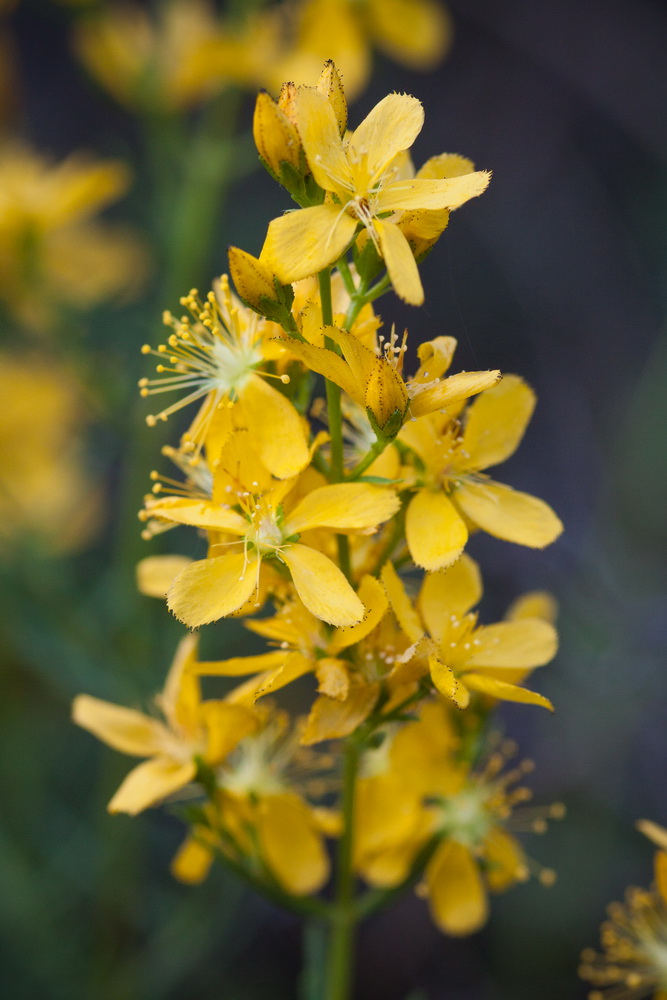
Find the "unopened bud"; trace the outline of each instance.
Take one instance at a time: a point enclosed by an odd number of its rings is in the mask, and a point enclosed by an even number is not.
[[[325,64],[316,88],[328,99],[333,108],[341,137],[344,136],[347,126],[347,104],[341,78],[332,60],[328,60]]]
[[[277,180],[283,182],[284,164],[298,173],[302,173],[302,160],[301,143],[296,127],[282,109],[266,91],[258,93],[253,120],[253,135],[259,154],[268,170]]]
[[[249,306],[259,312],[264,313],[267,301],[276,303],[280,301],[273,274],[263,262],[240,248],[231,246],[228,251],[229,268],[238,294]]]

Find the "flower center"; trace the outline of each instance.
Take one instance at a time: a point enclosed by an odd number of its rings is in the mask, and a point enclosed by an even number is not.
[[[282,529],[280,525],[281,515],[273,508],[260,502],[250,514],[252,527],[248,537],[261,555],[273,553],[282,546],[284,538]]]
[[[470,787],[440,802],[441,829],[454,840],[471,848],[480,847],[493,824],[493,818],[487,804],[488,790],[482,785],[475,787]]]

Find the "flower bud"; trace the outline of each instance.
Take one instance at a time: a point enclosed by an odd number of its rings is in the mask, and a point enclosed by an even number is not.
[[[333,61],[327,60],[317,85],[317,89],[328,99],[333,108],[341,137],[344,136],[347,126],[347,104],[341,79]]]
[[[303,175],[304,169],[304,161],[300,139],[296,128],[285,112],[270,96],[265,90],[258,94],[253,121],[253,135],[259,154],[267,169],[279,182],[284,183],[285,169],[291,174]]]
[[[402,426],[409,401],[407,390],[404,382],[392,366],[383,358],[378,358],[367,381],[365,396],[367,415],[378,438],[389,440],[394,438]]]
[[[279,303],[280,299],[273,274],[263,262],[240,248],[232,246],[228,251],[229,267],[236,290],[245,303],[255,310],[264,313],[263,302]]]

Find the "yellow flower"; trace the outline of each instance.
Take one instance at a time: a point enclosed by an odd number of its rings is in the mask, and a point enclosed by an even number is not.
[[[196,663],[197,637],[188,635],[179,645],[162,693],[155,700],[165,721],[86,695],[79,695],[73,702],[73,720],[115,749],[130,755],[149,758],[131,771],[109,803],[109,812],[125,812],[133,815],[163,800],[195,779],[199,759],[211,767],[221,762],[234,747],[256,727],[257,719],[247,708],[222,701],[202,702],[199,681],[193,669]]]
[[[271,481],[243,433],[236,434],[231,447],[223,450],[215,475],[212,502],[198,501],[176,496],[149,499],[145,516],[193,526],[237,540],[220,542],[220,546],[239,546],[241,550],[193,562],[174,580],[168,596],[168,605],[178,618],[193,628],[239,611],[259,588],[262,562],[270,558],[286,568],[305,607],[318,618],[338,627],[356,624],[364,617],[364,605],[336,565],[324,553],[300,540],[302,533],[322,528],[343,532],[374,528],[394,515],[400,503],[393,490],[364,483],[318,486],[299,498],[296,480]]]
[[[274,74],[278,82],[285,79],[309,79],[324,58],[333,58],[340,67],[350,99],[357,96],[367,84],[371,69],[371,46],[375,45],[392,59],[415,70],[429,71],[443,58],[451,42],[452,30],[451,20],[443,6],[434,0],[307,0],[300,4],[296,17],[296,36],[294,44],[277,63]]]
[[[415,660],[424,663],[424,672],[428,671],[437,690],[461,709],[469,705],[471,692],[512,701],[537,704],[552,710],[552,705],[545,697],[518,684],[532,669],[550,662],[557,651],[557,635],[553,625],[543,619],[524,617],[487,626],[477,626],[477,615],[469,611],[482,597],[482,581],[477,564],[465,554],[448,570],[425,575],[415,609],[391,563],[387,561],[381,573],[392,609],[407,636],[415,645]]]
[[[422,364],[416,376],[406,382],[402,376],[403,357],[407,347],[406,334],[399,343],[394,333],[374,350],[361,343],[351,332],[334,327],[325,327],[322,333],[339,345],[342,357],[334,351],[313,344],[290,340],[285,346],[307,365],[341,387],[351,399],[365,410],[378,438],[388,440],[394,438],[408,416],[415,417],[448,407],[494,385],[501,375],[499,371],[466,372],[442,378],[449,365],[456,342],[453,338],[440,337],[419,346],[418,354]]]
[[[223,275],[204,303],[200,300],[195,289],[180,301],[192,314],[177,319],[167,312],[163,322],[174,330],[167,342],[154,350],[147,344],[142,350],[159,358],[158,379],[142,378],[139,384],[143,396],[186,389],[186,395],[147,420],[152,425],[192,402],[205,397],[202,408],[189,434],[197,453],[211,434],[215,432],[219,447],[231,434],[235,426],[248,427],[262,461],[273,474],[280,478],[292,477],[308,464],[309,455],[303,422],[289,400],[265,381],[272,377],[288,384],[288,375],[276,376],[258,369],[281,348],[268,340],[267,333],[273,334],[273,328],[240,302],[231,291],[227,276]]]
[[[458,421],[436,413],[406,424],[399,439],[418,455],[423,471],[418,473],[419,486],[406,511],[406,536],[411,555],[416,564],[428,570],[445,568],[457,559],[467,542],[470,524],[502,539],[539,549],[553,542],[562,531],[562,524],[550,507],[541,500],[490,479],[482,471],[500,463],[514,453],[522,438],[535,406],[535,394],[519,377],[510,375],[495,386],[481,393]]]
[[[310,792],[322,794],[323,781],[319,774],[330,762],[328,757],[319,758],[312,752],[298,746],[298,727],[288,728],[286,713],[273,711],[265,712],[259,732],[244,739],[214,773],[218,793],[205,811],[211,826],[196,826],[174,860],[172,870],[177,877],[191,883],[200,881],[206,876],[216,850],[241,864],[250,862],[256,872],[258,864],[265,865],[284,891],[297,896],[314,893],[327,881],[330,865],[324,842],[322,816],[305,798]]]
[[[420,719],[386,735],[386,745],[380,746],[380,761],[371,761],[371,776],[361,780],[357,801],[355,864],[357,870],[370,884],[388,887],[398,885],[408,877],[417,854],[433,839],[437,842],[426,867],[424,881],[418,891],[427,896],[434,921],[443,932],[457,936],[470,934],[482,927],[488,916],[487,890],[500,891],[528,878],[531,869],[537,871],[543,884],[553,884],[553,871],[541,869],[526,855],[511,830],[519,829],[545,832],[547,818],[561,818],[564,812],[561,804],[527,812],[525,820],[517,805],[532,797],[527,787],[513,787],[532,767],[528,761],[509,771],[503,771],[512,749],[492,751],[485,762],[474,769],[457,755],[458,740],[454,737],[444,704],[427,703],[421,710]]]
[[[184,109],[217,93],[225,86],[232,84],[254,88],[267,80],[267,64],[276,58],[279,46],[278,25],[271,16],[246,18],[240,27],[233,28],[219,21],[213,4],[204,0],[168,0],[157,8],[157,14],[154,18],[141,6],[129,3],[108,7],[80,21],[75,36],[77,51],[86,68],[117,101],[133,108],[167,110]]]
[[[395,291],[407,302],[417,305],[423,303],[423,291],[416,262],[408,242],[398,224],[402,211],[454,209],[486,190],[490,175],[484,171],[443,179],[401,179],[393,165],[394,158],[412,145],[423,125],[423,108],[417,98],[393,93],[382,100],[348,139],[341,139],[334,110],[328,100],[315,89],[299,88],[295,98],[295,112],[298,129],[309,166],[316,181],[330,196],[325,203],[292,212],[271,222],[261,256],[284,284],[303,278],[335,263],[352,242],[359,228],[365,229],[385,263]]]
[[[267,639],[278,648],[255,656],[236,657],[222,661],[204,664],[198,669],[206,675],[241,676],[256,673],[227,696],[236,703],[251,704],[258,699],[283,687],[307,673],[315,673],[318,683],[318,695],[303,728],[302,743],[307,744],[348,735],[366,718],[377,700],[379,692],[378,678],[361,671],[369,664],[359,663],[353,648],[373,631],[385,615],[388,605],[384,589],[378,580],[366,575],[359,583],[358,595],[366,611],[363,620],[352,627],[327,630],[320,619],[311,614],[298,599],[288,600],[272,618],[246,622],[246,627]]]
[[[54,306],[68,303],[80,309],[138,286],[146,270],[145,251],[135,235],[126,228],[94,221],[91,217],[124,194],[129,184],[129,173],[124,164],[115,161],[95,162],[81,154],[72,155],[57,166],[21,145],[9,144],[0,149],[0,296],[19,319],[28,326],[41,330],[52,322]]]
[[[641,821],[636,825],[660,847],[654,857],[654,884],[650,889],[630,888],[626,891],[624,903],[612,903],[608,909],[608,919],[601,927],[602,954],[596,953],[594,949],[584,949],[579,973],[596,987],[589,995],[589,1000],[638,1000],[651,996],[655,1000],[667,1000],[667,851],[667,831],[650,821]]]
[[[100,491],[95,489],[86,471],[83,453],[83,436],[85,417],[83,394],[72,373],[43,357],[2,352],[0,356],[0,396],[2,400],[2,420],[0,424],[0,551],[5,553],[15,545],[29,541],[54,553],[76,550],[87,542],[99,526],[102,506]]]

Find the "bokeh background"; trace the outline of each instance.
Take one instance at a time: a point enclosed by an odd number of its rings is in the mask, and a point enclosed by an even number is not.
[[[366,68],[345,23],[355,3],[327,0],[312,25],[307,70],[332,54],[360,91],[350,110],[353,125],[390,89],[413,93],[425,103],[426,126],[414,149],[417,162],[442,151],[460,152],[495,173],[488,193],[458,213],[423,269],[427,307],[413,311],[390,295],[379,307],[386,321],[409,326],[412,343],[444,332],[459,338],[458,367],[518,371],[536,388],[540,403],[522,447],[503,472],[505,481],[549,500],[567,525],[565,536],[542,554],[485,538],[472,540],[488,581],[484,609],[493,620],[522,589],[550,589],[560,601],[561,652],[540,677],[540,689],[557,704],[555,717],[521,705],[502,708],[502,725],[536,763],[536,800],[566,802],[569,816],[528,851],[559,873],[553,889],[531,882],[496,900],[488,929],[466,941],[446,940],[431,926],[423,903],[410,897],[363,930],[358,957],[358,997],[370,1000],[577,1000],[587,993],[576,972],[579,950],[595,943],[605,904],[629,883],[648,884],[653,850],[632,826],[642,815],[667,825],[667,578],[667,343],[665,322],[667,258],[667,7],[649,0],[448,0],[450,46],[434,66],[376,51]],[[0,463],[1,647],[0,981],[3,995],[19,1000],[254,1000],[295,998],[301,946],[299,926],[218,870],[201,888],[181,887],[169,874],[168,863],[181,838],[180,822],[161,809],[134,819],[108,816],[104,807],[129,763],[69,724],[69,704],[82,691],[128,704],[142,704],[160,685],[180,630],[159,602],[135,593],[134,564],[161,544],[141,542],[136,515],[166,432],[146,429],[135,381],[147,371],[139,347],[161,339],[161,309],[178,307],[178,296],[225,269],[228,243],[259,253],[267,221],[289,205],[257,161],[249,134],[256,83],[276,90],[281,61],[226,52],[236,70],[207,96],[159,105],[149,73],[132,101],[115,98],[82,62],[81,30],[114,4],[5,1],[0,7],[0,181],[18,141],[56,165],[76,151],[128,165],[132,186],[104,212],[121,250],[89,246],[73,273],[92,278],[98,260],[116,288],[66,302],[58,267],[48,280],[24,267],[22,298],[11,275],[13,247],[0,235]],[[235,3],[216,8],[240,26],[251,7],[266,29],[273,5]],[[224,623],[214,640],[240,651],[247,638],[238,623]],[[0,185],[0,234],[13,210]]]

